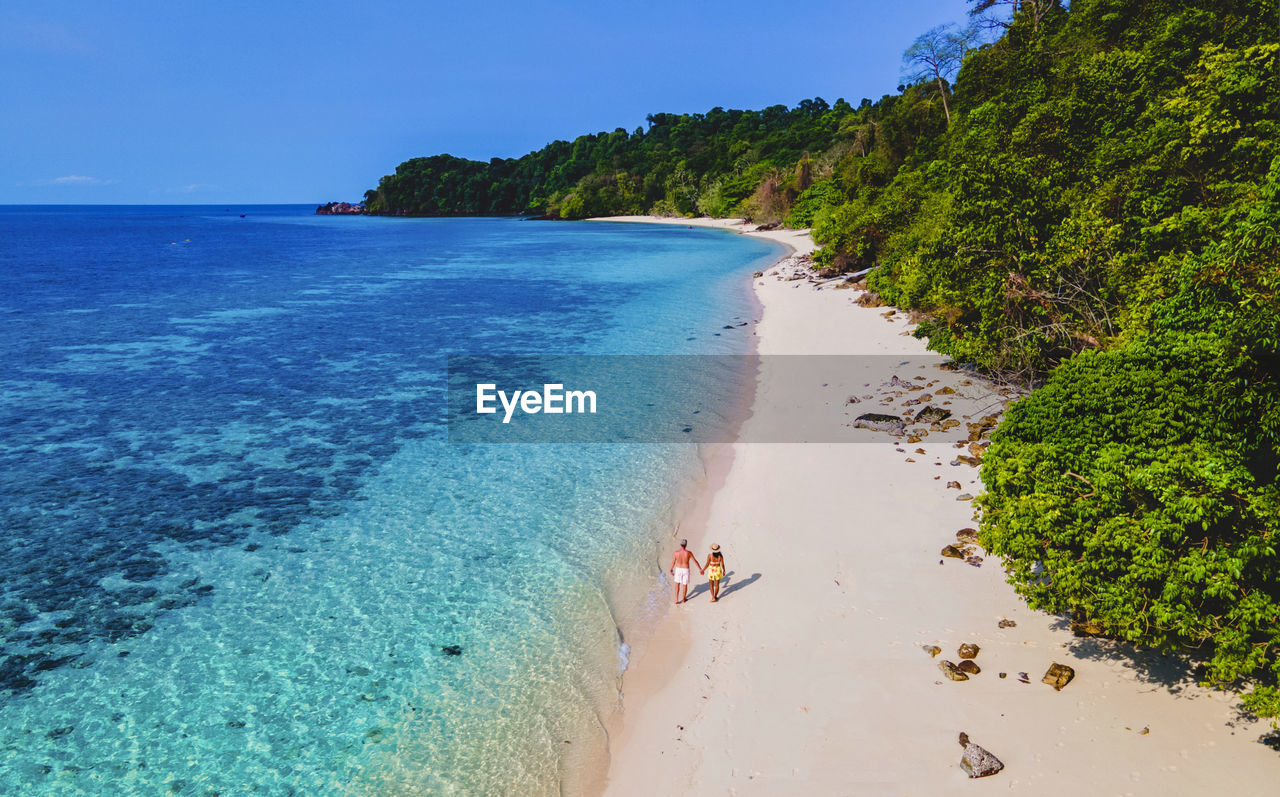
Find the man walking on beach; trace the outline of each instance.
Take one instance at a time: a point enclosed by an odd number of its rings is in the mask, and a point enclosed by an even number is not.
[[[680,542],[680,548],[674,554],[672,564],[669,571],[673,577],[675,585],[675,604],[687,602],[687,595],[690,573],[690,561],[701,569],[700,565],[692,553],[687,548],[687,540],[683,539]]]

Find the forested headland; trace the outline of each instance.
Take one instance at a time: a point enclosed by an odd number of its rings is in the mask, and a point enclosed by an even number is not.
[[[475,162],[443,155],[406,161],[365,197],[370,213],[413,215],[538,214],[567,219],[619,214],[735,216],[813,229],[817,267],[832,274],[872,268],[867,284],[888,303],[918,311],[930,348],[1035,389],[1008,411],[983,459],[980,540],[1009,566],[1013,585],[1034,607],[1065,614],[1108,636],[1193,656],[1203,682],[1244,691],[1245,706],[1261,716],[1280,717],[1280,147],[1280,35],[1274,3],[1253,0],[1074,0],[969,0],[975,27],[928,30],[904,56],[904,86],[876,101],[808,100],[794,107],[650,115],[646,127],[561,140],[520,158]]]

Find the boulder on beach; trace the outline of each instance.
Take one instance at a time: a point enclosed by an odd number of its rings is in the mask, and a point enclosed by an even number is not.
[[[1056,691],[1060,691],[1064,687],[1074,678],[1075,673],[1072,667],[1053,662],[1042,679],[1042,682],[1052,686]]]
[[[881,431],[896,435],[902,434],[905,429],[905,424],[902,419],[895,416],[876,413],[867,413],[857,417],[852,425],[856,428],[863,428],[875,431]]]
[[[964,643],[959,646],[958,655],[963,659],[971,659],[976,658],[980,651],[980,647],[976,644],[970,643]]]
[[[914,423],[939,423],[949,418],[951,414],[950,410],[928,405],[919,411],[914,418]]]
[[[955,664],[948,660],[943,660],[938,663],[939,669],[950,679],[954,681],[967,681],[969,676]]]
[[[1093,637],[1105,635],[1105,630],[1102,625],[1094,621],[1086,619],[1082,615],[1078,615],[1070,622],[1069,627],[1075,637]]]
[[[961,766],[970,778],[979,778],[993,775],[1001,771],[1004,767],[1003,763],[995,756],[980,746],[971,742],[966,734],[962,732],[960,736],[960,742],[964,749],[961,761]]]

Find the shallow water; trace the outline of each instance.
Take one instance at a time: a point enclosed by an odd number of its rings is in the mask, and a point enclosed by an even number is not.
[[[616,704],[620,657],[618,617],[645,613],[660,579],[655,552],[701,466],[692,445],[463,445],[444,442],[444,366],[448,353],[735,353],[747,350],[749,331],[723,331],[723,324],[752,318],[748,273],[777,256],[777,246],[718,231],[603,223],[555,224],[503,219],[422,220],[315,217],[309,207],[0,208],[0,617],[0,793],[556,793],[604,750],[598,717]]]

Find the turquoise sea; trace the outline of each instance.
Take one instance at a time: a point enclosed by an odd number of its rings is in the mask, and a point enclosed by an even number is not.
[[[444,427],[445,360],[449,354],[730,354],[748,351],[755,312],[748,275],[781,255],[779,246],[721,231],[608,223],[550,223],[508,219],[391,219],[314,216],[312,206],[0,207],[0,718],[0,794],[555,794],[575,791],[607,750],[602,722],[617,708],[628,633],[665,609],[667,590],[659,569],[682,505],[701,485],[697,448],[680,444],[496,445],[448,443]]]

